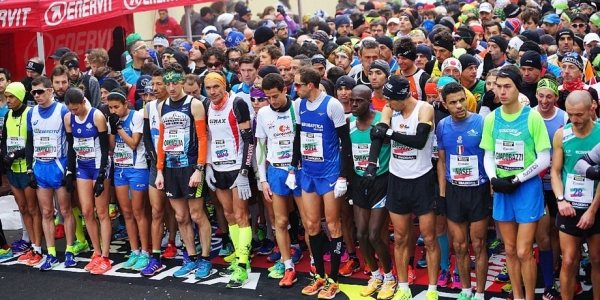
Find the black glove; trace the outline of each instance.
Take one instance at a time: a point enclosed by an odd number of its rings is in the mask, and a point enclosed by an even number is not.
[[[104,172],[100,172],[98,176],[94,185],[94,195],[95,197],[99,197],[101,195],[104,190],[104,181],[106,178],[106,176]]]
[[[66,171],[61,181],[61,186],[63,186],[65,187],[67,192],[71,194],[74,190],[74,179],[75,181],[74,175],[72,172],[68,171]]]
[[[384,123],[379,123],[372,127],[372,128],[370,132],[370,137],[372,140],[375,139],[383,139],[387,138],[386,133],[386,132],[389,128],[389,125],[388,125]]]
[[[446,197],[444,196],[438,196],[436,200],[436,204],[435,211],[436,215],[442,216],[446,214]]]
[[[121,126],[121,121],[119,117],[115,114],[111,114],[109,115],[108,116],[108,121],[111,128],[111,134],[116,135],[117,131]]]
[[[594,180],[600,180],[600,169],[594,166],[590,166],[586,171],[586,178]]]
[[[3,160],[4,166],[6,169],[10,169],[15,159],[15,155],[14,153],[10,153],[6,155],[4,155]]]
[[[30,169],[27,174],[28,178],[28,185],[33,189],[37,189],[38,187],[37,181],[35,176],[33,172]]]
[[[520,183],[521,182],[513,183],[512,181],[515,177],[514,175],[510,175],[512,176],[501,178],[493,178],[491,181],[492,187],[495,193],[496,192],[507,194],[511,194],[519,187]]]
[[[144,154],[146,155],[146,160],[153,162],[153,163],[157,161],[157,156],[156,152],[152,151],[148,151]]]
[[[280,4],[277,8],[277,11],[283,16],[287,15],[286,14],[286,12],[283,6],[281,5]]]
[[[361,189],[364,193],[366,195],[369,193],[372,188],[377,175],[376,174],[378,168],[376,164],[370,163],[369,163],[363,175],[360,179],[359,185]]]
[[[487,53],[484,58],[483,65],[482,77],[486,77],[489,71],[490,71],[495,68],[494,67],[494,66],[491,54],[489,53]]]

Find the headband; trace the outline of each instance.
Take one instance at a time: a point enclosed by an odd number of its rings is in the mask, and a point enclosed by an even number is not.
[[[567,21],[569,24],[571,21],[571,19],[567,13],[563,12],[561,15],[561,17],[564,17]]]
[[[440,38],[436,40],[435,40],[433,44],[436,46],[442,47],[446,49],[451,52],[454,50],[454,41],[452,40],[445,40]]]
[[[209,80],[215,80],[219,82],[222,86],[226,86],[225,78],[220,74],[216,72],[211,72],[206,75],[204,81],[205,82]]]
[[[437,95],[438,93],[437,88],[437,84],[435,83],[426,83],[425,88],[425,94],[428,95]]]
[[[42,64],[37,63],[33,61],[28,61],[26,67],[27,70],[33,71],[38,73],[41,74],[43,73],[44,65]]]
[[[522,81],[522,77],[518,74],[506,69],[502,70],[500,70],[497,76],[498,77],[507,78],[511,79],[519,91],[521,91],[522,85],[521,87]]]
[[[126,96],[123,94],[119,92],[110,92],[109,95],[115,95],[120,97],[124,100],[126,100]]]
[[[549,89],[550,90],[556,95],[558,95],[558,86],[557,82],[548,78],[543,78],[538,82],[536,92],[543,88]]]
[[[397,50],[397,56],[404,57],[412,61],[415,61],[417,57],[417,53],[413,51],[409,48],[404,48],[398,47]]]
[[[78,61],[76,60],[72,60],[65,62],[64,65],[65,66],[69,69],[74,68],[79,68],[80,66]]]
[[[175,71],[173,70],[169,71],[168,71],[163,74],[163,80],[165,84],[173,83],[177,83],[183,81],[184,79],[183,74]]]
[[[169,47],[169,43],[167,39],[162,37],[154,37],[153,41],[153,45],[155,46],[159,45],[160,46]]]

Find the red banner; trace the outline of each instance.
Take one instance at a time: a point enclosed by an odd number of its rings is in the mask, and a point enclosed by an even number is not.
[[[0,32],[11,32],[36,29],[40,28],[38,12],[38,0],[14,0],[0,3]]]
[[[45,0],[40,0],[39,3],[40,16],[42,24],[41,31],[46,31],[60,28],[73,27],[119,16],[123,13],[122,1],[108,0],[79,0],[67,1]]]

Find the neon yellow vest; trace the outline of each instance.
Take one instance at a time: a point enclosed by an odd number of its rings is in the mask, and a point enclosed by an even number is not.
[[[25,147],[27,136],[27,117],[28,111],[32,108],[27,107],[21,115],[22,116],[16,118],[12,116],[14,110],[9,110],[6,121],[6,126],[4,129],[4,134],[6,134],[7,148],[8,153],[17,151]],[[27,171],[26,160],[23,158],[19,159],[16,159],[11,166],[11,170],[16,173],[24,173]]]

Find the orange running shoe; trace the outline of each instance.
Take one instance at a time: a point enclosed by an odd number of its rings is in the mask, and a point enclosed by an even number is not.
[[[100,262],[100,261],[102,258],[102,256],[95,253],[92,255],[91,260],[84,268],[85,270],[89,272],[93,270]]]
[[[279,285],[279,286],[283,288],[287,288],[292,287],[293,283],[295,283],[297,281],[296,274],[295,270],[290,268],[285,270],[284,277],[280,280]]]
[[[350,276],[354,273],[359,271],[360,269],[360,264],[358,260],[350,259],[345,263],[343,264],[339,270],[339,275],[341,275],[345,277],[349,277]]]
[[[177,253],[177,248],[174,246],[170,244],[168,244],[164,251],[162,255],[163,258],[168,259],[173,259],[176,257]]]
[[[26,262],[27,267],[28,266],[32,266],[32,267],[37,265],[41,262],[42,258],[43,258],[41,254],[39,253],[34,252],[33,256]]]
[[[363,273],[364,275],[368,275],[372,272],[371,271],[367,263],[365,261],[364,263]]]
[[[322,290],[320,291],[318,295],[318,299],[332,299],[340,292],[339,288],[339,284],[334,281],[333,279],[329,278],[328,278],[326,283]]]
[[[34,256],[34,252],[33,249],[28,249],[23,255],[19,256],[18,261],[20,263],[27,263],[29,259],[30,259]]]
[[[90,272],[91,274],[100,275],[101,275],[112,269],[112,267],[109,259],[107,258],[99,257],[101,258],[97,259],[98,262],[95,267]]]
[[[413,269],[412,270],[412,266],[408,266],[408,281],[409,285],[412,285],[416,279],[416,275]]]
[[[316,276],[317,272],[316,274],[316,269],[315,265],[311,263],[310,268],[310,276],[312,277]]]
[[[311,283],[302,290],[302,294],[311,296],[316,294],[320,292],[319,291],[323,289],[327,282],[326,279],[322,278],[317,274],[316,274],[311,281]]]

